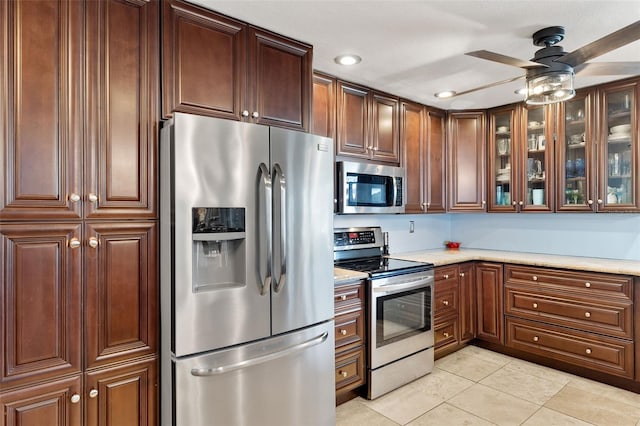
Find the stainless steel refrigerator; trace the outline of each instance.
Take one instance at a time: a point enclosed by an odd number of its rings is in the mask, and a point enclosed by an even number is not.
[[[176,114],[161,130],[161,346],[161,413],[163,425],[195,426],[200,425],[333,425],[335,421],[335,380],[334,357],[332,224],[333,200],[333,143],[331,139],[282,129],[180,113]]]

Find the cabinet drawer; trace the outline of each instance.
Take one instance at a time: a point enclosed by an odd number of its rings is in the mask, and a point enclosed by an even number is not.
[[[359,310],[357,311],[346,314],[339,315],[335,317],[335,347],[338,348],[348,345],[357,344],[359,345],[363,343],[364,337],[364,318],[363,311]]]
[[[454,282],[457,283],[459,275],[459,265],[452,265],[450,266],[438,267],[434,269],[434,279],[436,283],[444,281]]]
[[[542,288],[556,289],[562,291],[573,291],[588,295],[595,297],[600,296],[619,297],[631,300],[632,296],[632,279],[629,277],[616,275],[596,273],[589,273],[523,266],[511,265],[505,265],[505,284],[519,284],[540,286]]]
[[[336,357],[335,364],[335,369],[336,391],[346,391],[354,389],[365,383],[364,348],[360,348],[350,351]]]
[[[458,322],[456,318],[454,318],[436,325],[434,328],[434,346],[436,350],[442,347],[447,346],[453,344],[457,344],[458,340]]]
[[[586,331],[624,338],[633,339],[633,307],[632,302],[618,299],[596,298],[589,299],[564,293],[556,294],[522,286],[516,287],[507,286],[505,311],[507,315],[512,315],[580,329]]]
[[[354,283],[341,285],[334,288],[334,307],[336,314],[341,312],[350,311],[356,309],[362,309],[364,302],[364,290],[365,288],[364,281],[359,281]]]
[[[437,319],[458,314],[459,306],[459,290],[457,281],[453,283],[448,281],[438,282],[435,283],[434,298],[434,318]]]
[[[547,357],[591,369],[627,378],[633,378],[634,372],[634,346],[632,341],[598,336],[570,329],[519,319],[507,317],[506,322],[507,333],[506,342],[508,347]]]

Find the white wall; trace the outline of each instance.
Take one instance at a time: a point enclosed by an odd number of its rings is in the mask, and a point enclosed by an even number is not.
[[[393,215],[334,215],[334,227],[367,226],[381,226],[383,230],[389,232],[391,254],[437,248],[441,248],[445,240],[461,241],[463,247],[596,257],[632,260],[640,260],[640,214],[502,214],[486,214]],[[415,222],[415,233],[409,233],[409,221]]]

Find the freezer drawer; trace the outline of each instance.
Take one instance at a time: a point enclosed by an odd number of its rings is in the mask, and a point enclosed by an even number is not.
[[[332,320],[312,327],[245,345],[198,356],[173,360],[172,368],[175,402],[173,415],[163,419],[163,425],[191,426],[240,425],[335,425],[334,340],[334,325]]]

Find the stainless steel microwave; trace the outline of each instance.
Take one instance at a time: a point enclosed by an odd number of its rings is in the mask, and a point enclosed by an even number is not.
[[[387,213],[404,213],[405,190],[404,185],[405,173],[404,168],[355,162],[342,161],[337,163],[338,199],[338,212],[343,214],[366,213],[382,214]]]

